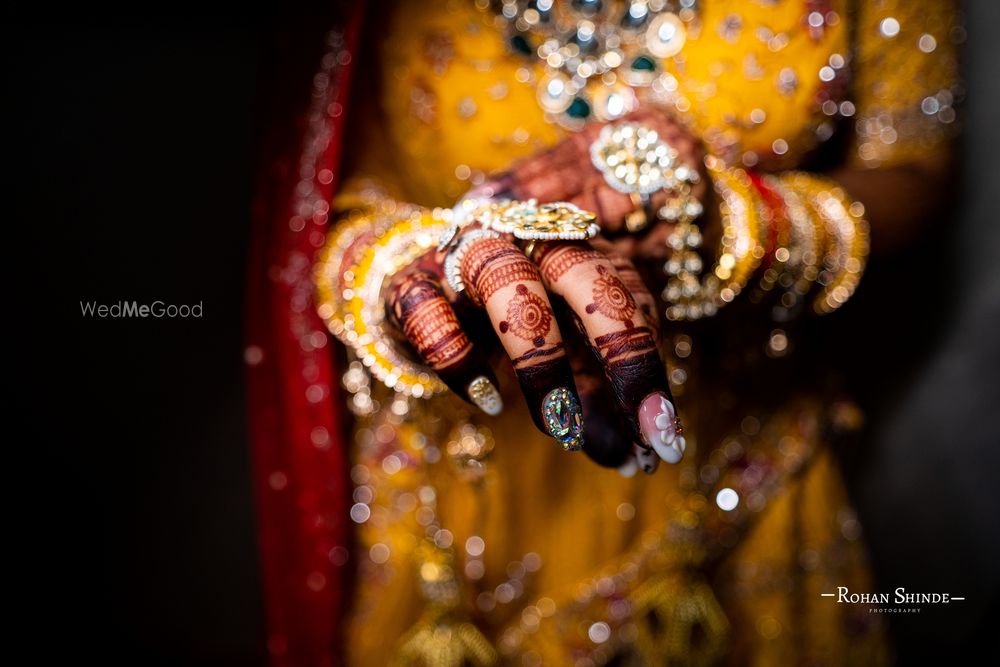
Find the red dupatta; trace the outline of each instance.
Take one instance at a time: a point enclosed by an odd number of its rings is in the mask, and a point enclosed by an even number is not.
[[[336,189],[353,61],[360,43],[362,3],[354,3],[343,26],[327,34],[327,49],[314,81],[299,157],[285,155],[287,177],[278,180],[268,173],[255,201],[253,232],[248,266],[246,347],[248,408],[269,661],[274,667],[329,666],[342,662],[337,639],[347,595],[346,575],[351,532],[348,520],[350,486],[337,374],[324,325],[314,309],[312,271],[315,254],[322,247],[329,220],[329,204]]]

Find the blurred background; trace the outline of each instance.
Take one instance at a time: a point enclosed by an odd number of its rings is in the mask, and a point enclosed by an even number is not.
[[[298,135],[287,113],[304,107],[326,24],[324,3],[218,7],[212,17],[172,8],[170,15],[72,15],[7,6],[4,32],[7,134],[15,147],[11,185],[16,242],[7,247],[8,264],[25,263],[8,285],[24,316],[15,328],[33,347],[10,346],[7,353],[29,371],[12,406],[32,427],[14,449],[40,457],[43,472],[16,495],[15,514],[31,508],[32,518],[23,518],[29,566],[22,578],[30,593],[20,615],[43,630],[42,655],[59,652],[143,665],[264,665],[263,630],[243,390],[242,325],[245,261],[257,162]],[[901,664],[964,664],[980,651],[997,654],[996,628],[1000,581],[1000,253],[1000,88],[995,84],[1000,4],[979,0],[967,3],[966,98],[960,162],[962,175],[952,210],[922,244],[901,256],[874,262],[855,301],[827,322],[832,353],[840,355],[868,419],[866,441],[843,457],[873,555],[882,591],[899,587],[964,595],[967,601],[890,619]],[[116,301],[122,298],[204,304],[202,320],[84,320],[79,313],[79,300]]]

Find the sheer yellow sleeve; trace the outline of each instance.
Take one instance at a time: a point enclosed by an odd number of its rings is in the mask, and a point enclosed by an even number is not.
[[[856,27],[857,46],[854,85],[856,101],[855,143],[849,159],[854,166],[869,168],[900,165],[926,157],[942,150],[954,133],[956,97],[960,94],[957,49],[964,36],[955,2],[951,0],[875,0],[859,3]]]

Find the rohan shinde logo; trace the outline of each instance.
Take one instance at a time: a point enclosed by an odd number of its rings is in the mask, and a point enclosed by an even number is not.
[[[821,597],[831,597],[836,598],[836,604],[861,604],[870,606],[869,613],[919,613],[923,605],[946,605],[956,601],[964,601],[966,597],[945,593],[908,592],[904,587],[897,587],[892,593],[882,592],[851,592],[847,586],[837,586],[837,593],[821,593]]]

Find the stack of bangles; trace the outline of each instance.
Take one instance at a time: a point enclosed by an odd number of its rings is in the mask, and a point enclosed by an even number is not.
[[[611,188],[629,195],[637,209],[625,219],[628,232],[641,233],[651,222],[649,201],[653,193],[665,192],[667,201],[655,214],[656,220],[674,225],[667,239],[669,254],[663,268],[668,280],[661,296],[666,304],[665,316],[671,320],[694,320],[713,315],[750,285],[750,300],[758,304],[777,294],[770,311],[775,321],[785,321],[796,315],[811,297],[813,311],[823,314],[836,309],[850,298],[859,282],[868,253],[868,228],[862,203],[851,201],[837,183],[813,173],[793,172],[767,176],[724,165],[718,158],[708,156],[704,162],[718,200],[722,229],[720,245],[713,258],[704,254],[702,231],[696,222],[702,213],[702,204],[691,195],[692,186],[699,181],[697,169],[678,160],[679,152],[650,128],[627,122],[605,126],[590,148],[591,160]],[[713,262],[707,271],[703,270],[707,261]]]
[[[677,164],[675,151],[648,129],[612,126],[592,147],[592,158],[619,191],[633,191],[646,209],[654,184],[667,192],[666,203],[655,214],[656,222],[673,224],[667,239],[669,254],[663,267],[667,281],[662,293],[668,320],[693,320],[711,316],[746,290],[750,301],[767,306],[773,319],[783,322],[801,313],[807,303],[818,314],[831,312],[849,300],[860,280],[868,254],[869,234],[862,203],[850,200],[837,183],[816,174],[798,172],[764,175],[726,166],[718,158],[706,157],[705,165],[719,204],[720,243],[711,257],[702,246],[703,235],[697,223],[702,210],[689,187],[699,179],[695,168]],[[455,293],[463,293],[476,304],[477,295],[462,284],[461,260],[477,239],[503,236],[514,239],[530,259],[536,242],[550,240],[585,241],[599,234],[594,215],[565,202],[508,201],[464,202],[453,210],[428,210],[384,200],[351,210],[329,234],[315,271],[318,311],[331,333],[346,345],[372,376],[403,396],[430,397],[447,389],[433,371],[401,350],[386,318],[385,289],[393,275],[433,249],[444,254],[444,279]],[[645,211],[629,227],[638,234],[650,222]],[[624,138],[632,142],[632,149],[616,151],[614,141]],[[638,153],[640,166],[627,162]]]
[[[830,313],[851,298],[861,278],[869,251],[869,231],[862,203],[849,199],[843,189],[832,180],[812,173],[798,172],[764,175],[724,166],[711,156],[705,162],[720,206],[721,241],[710,270],[701,271],[705,259],[700,252],[702,233],[693,219],[680,219],[668,237],[671,254],[663,267],[668,279],[662,295],[667,305],[665,313],[670,320],[692,320],[713,315],[749,286],[751,302],[770,305],[773,318],[778,322],[792,319],[808,302],[816,314]]]

